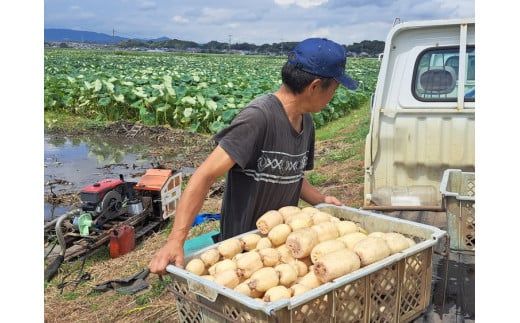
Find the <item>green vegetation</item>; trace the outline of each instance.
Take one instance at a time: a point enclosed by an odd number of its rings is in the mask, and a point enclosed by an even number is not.
[[[45,90],[44,94],[45,120],[47,128],[58,127],[63,123],[72,127],[80,125],[94,128],[107,121],[125,120],[140,121],[147,125],[168,124],[176,128],[182,128],[205,133],[214,133],[227,126],[239,111],[256,96],[276,90],[280,84],[280,70],[286,58],[270,58],[254,56],[222,55],[196,55],[161,53],[131,53],[94,51],[64,50],[55,49],[45,51]],[[327,108],[313,116],[318,127],[343,116],[367,100],[375,85],[380,62],[373,59],[349,59],[348,71],[360,84],[360,89],[354,93],[341,87]]]
[[[167,286],[172,282],[171,276],[165,275],[162,280],[156,280],[152,281],[150,288],[144,293],[140,294],[135,297],[136,303],[137,305],[142,306],[147,304],[151,302],[152,300],[157,298],[162,295]]]
[[[84,265],[89,266],[93,263],[94,263],[105,260],[110,259],[110,254],[108,246],[103,246],[95,250],[86,260]]]
[[[286,55],[287,51],[292,50],[297,44],[297,42],[285,42],[257,45],[245,42],[241,43],[235,43],[231,44],[217,41],[213,41],[203,44],[199,44],[195,42],[177,39],[155,40],[128,39],[120,42],[116,45],[121,48],[137,48],[160,49],[172,49],[182,51],[197,50],[205,53],[220,52],[225,52],[229,50],[235,50],[263,54],[271,54],[275,53],[279,55]],[[356,42],[350,45],[344,46],[348,52],[352,52],[358,54],[364,52],[372,56],[376,56],[384,51],[385,42],[377,40],[364,40],[359,43]]]
[[[365,119],[360,122],[354,131],[347,136],[346,135],[345,142],[353,144],[355,143],[362,142],[364,141],[369,131],[370,121],[369,119]]]
[[[91,119],[84,116],[76,115],[55,111],[46,111],[44,117],[44,121],[45,129],[56,131],[60,131],[69,132],[78,129],[92,130],[97,129],[101,129],[106,123],[100,120]]]
[[[80,296],[80,294],[76,292],[66,292],[62,294],[64,299],[69,301],[74,300]]]
[[[340,141],[341,143],[338,148],[329,152],[326,159],[330,161],[340,161],[348,159],[363,160],[365,139],[369,131],[370,123],[370,108],[367,101],[359,107],[361,108],[352,111],[347,117],[332,121],[316,131],[316,142]]]
[[[306,177],[310,184],[314,186],[318,186],[321,185],[327,181],[327,176],[314,171],[310,171],[306,176]]]

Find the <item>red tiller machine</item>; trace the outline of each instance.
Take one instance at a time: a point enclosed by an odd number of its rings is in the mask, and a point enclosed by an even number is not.
[[[71,211],[45,224],[44,232],[46,237],[54,235],[60,247],[59,254],[46,270],[45,277],[48,282],[56,274],[57,270],[63,261],[77,258],[108,243],[112,245],[111,256],[116,257],[131,251],[134,247],[135,241],[148,233],[162,228],[175,213],[181,193],[182,173],[167,169],[148,169],[137,183],[125,181],[122,175],[117,179],[105,179],[85,187],[80,192],[81,208]]]

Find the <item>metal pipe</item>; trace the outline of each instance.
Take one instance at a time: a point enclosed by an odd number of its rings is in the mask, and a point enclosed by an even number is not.
[[[44,227],[44,231],[49,229],[56,224],[56,223],[61,216],[59,217],[57,217],[46,223],[45,223]],[[79,208],[78,209],[74,209],[74,210],[68,212],[77,212],[82,211]]]
[[[389,205],[381,206],[375,206],[369,205],[371,206],[364,206],[360,208],[363,210],[368,210],[389,211],[430,211],[441,212],[446,211],[445,207],[443,206],[387,206]]]
[[[53,226],[54,226],[58,219],[59,218],[56,218],[52,220],[46,223],[45,223],[44,227],[44,231],[48,230],[49,229]]]
[[[62,222],[67,218],[72,216],[80,212],[80,209],[75,209],[64,214],[59,217],[56,222],[56,235],[61,248],[60,253],[49,266],[45,269],[44,276],[45,281],[50,282],[57,273],[64,259],[66,248],[66,246],[62,230],[61,229]]]
[[[80,209],[76,209],[71,211],[70,211],[62,215],[57,219],[55,229],[57,238],[60,245],[61,250],[60,251],[62,256],[66,256],[65,255],[66,246],[62,230],[62,222],[67,218],[77,214],[82,210]]]

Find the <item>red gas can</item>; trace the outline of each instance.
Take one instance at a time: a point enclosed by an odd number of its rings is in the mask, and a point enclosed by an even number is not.
[[[135,232],[133,227],[128,225],[122,225],[114,229],[113,229],[110,235],[109,250],[111,258],[115,258],[125,254],[133,250],[135,246]]]

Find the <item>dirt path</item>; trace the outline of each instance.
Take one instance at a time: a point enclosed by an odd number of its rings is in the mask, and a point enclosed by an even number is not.
[[[103,248],[87,261],[84,270],[91,274],[91,280],[80,284],[73,290],[74,284],[66,286],[61,294],[57,286],[68,273],[72,273],[66,280],[74,279],[80,266],[79,262],[63,264],[60,272],[53,281],[45,286],[45,322],[178,322],[174,299],[166,288],[169,278],[162,282],[153,274],[148,279],[151,287],[135,295],[120,295],[112,292],[88,294],[95,285],[108,280],[130,276],[146,266],[155,252],[164,244],[170,229],[169,227],[163,231],[150,237],[142,243],[132,252],[120,258],[110,259],[107,248]],[[306,175],[313,184],[326,194],[336,196],[347,205],[357,207],[362,206],[364,136],[366,135],[369,111],[365,105],[359,109],[319,130],[316,151],[315,169]],[[163,127],[143,128],[135,139],[149,142],[150,154],[163,154],[170,149],[180,150],[196,168],[213,147],[210,137],[185,132]],[[219,212],[221,197],[219,192],[205,201],[202,212]],[[105,130],[106,134],[121,136],[131,128],[130,124],[118,123]],[[216,229],[219,223],[209,223],[193,229],[189,236],[193,236]],[[168,162],[167,167],[179,167]],[[222,181],[213,187],[216,191]]]

